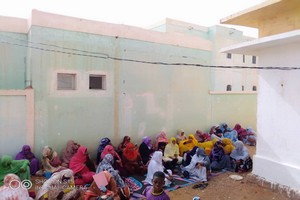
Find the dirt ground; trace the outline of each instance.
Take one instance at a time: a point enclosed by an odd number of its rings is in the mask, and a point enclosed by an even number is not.
[[[246,173],[238,173],[226,172],[226,173],[213,177],[209,181],[209,185],[204,189],[193,189],[192,187],[193,185],[178,189],[169,193],[171,200],[192,200],[194,196],[199,196],[201,200],[287,200],[290,199],[270,189],[262,187],[255,183],[248,181],[247,175],[252,172]],[[233,180],[228,176],[232,174],[236,174],[242,176],[243,176],[243,180],[239,181]],[[256,147],[247,146],[251,155],[255,154]]]

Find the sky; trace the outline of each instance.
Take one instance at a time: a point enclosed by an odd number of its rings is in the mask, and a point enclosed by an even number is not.
[[[144,28],[150,27],[150,26],[167,18],[183,21],[203,26],[211,26],[219,24],[220,19],[227,17],[240,11],[261,3],[266,0],[1,0],[0,15],[3,16],[9,16],[21,18],[30,18],[32,8],[42,11],[69,16],[99,21],[117,24],[122,24]],[[243,31],[245,35],[257,37],[257,30],[255,29],[238,26],[228,26]]]

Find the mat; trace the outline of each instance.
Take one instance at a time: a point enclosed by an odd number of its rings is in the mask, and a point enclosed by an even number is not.
[[[140,199],[144,197],[142,194],[142,193],[146,187],[150,185],[150,184],[145,182],[144,179],[145,181],[146,176],[139,176],[133,175],[135,176],[132,176],[125,178],[125,182],[131,189],[133,193],[132,194],[130,199],[133,200],[135,200]],[[183,178],[180,176],[175,174],[173,175],[174,179],[174,184],[173,184],[169,187],[164,187],[164,189],[166,192],[170,192],[175,190],[179,188],[185,187],[196,183],[200,181],[200,180],[194,177],[190,177],[189,179]],[[208,177],[209,179],[220,174],[224,173],[226,171],[221,171],[223,172],[212,173],[210,177]]]

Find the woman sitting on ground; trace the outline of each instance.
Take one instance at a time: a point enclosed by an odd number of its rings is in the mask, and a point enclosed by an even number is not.
[[[67,145],[65,149],[62,153],[61,159],[62,161],[62,166],[68,168],[69,168],[69,163],[74,154],[75,154],[80,146],[80,145],[72,140],[69,140],[67,143]]]
[[[227,138],[223,138],[222,140],[224,152],[226,155],[230,155],[232,152],[234,148],[234,146],[231,140]]]
[[[121,175],[123,176],[125,174],[123,166],[123,164],[122,160],[117,152],[115,151],[113,146],[111,145],[107,145],[104,149],[101,154],[101,160],[108,154],[109,154],[113,155],[114,159],[114,162],[113,167],[118,170]]]
[[[165,147],[168,143],[168,139],[166,133],[163,131],[162,131],[156,136],[155,145],[155,149],[164,152]]]
[[[30,173],[31,175],[35,175],[37,171],[38,171],[40,167],[39,166],[39,162],[37,158],[35,156],[31,151],[31,149],[29,145],[25,145],[21,148],[23,149],[17,154],[15,159],[18,160],[23,160],[25,159],[29,161],[30,163]]]
[[[130,143],[131,139],[129,136],[124,136],[123,141],[118,145],[117,152],[122,159],[122,156],[123,152],[126,147],[127,144]]]
[[[201,181],[207,181],[207,173],[210,173],[210,161],[208,156],[207,156],[202,148],[197,148],[196,153],[192,158],[192,159],[189,165],[183,168],[183,171],[187,171],[189,175],[190,176],[195,177]]]
[[[251,158],[247,149],[241,141],[238,141],[234,143],[235,148],[234,149],[230,155],[230,157],[233,161],[233,167],[235,170],[235,172],[243,172],[248,171],[252,169],[253,163]]]
[[[126,169],[127,175],[131,175],[136,174],[142,175],[147,172],[147,167],[143,165],[142,159],[137,148],[134,144],[130,143],[129,142],[124,150],[122,159],[123,161],[125,171]]]
[[[223,137],[223,133],[222,130],[218,127],[217,126],[215,130],[217,131],[209,137],[211,137],[211,140],[217,139],[218,140],[222,140],[224,136]]]
[[[149,161],[150,161],[151,157],[152,153],[153,155],[154,150],[152,146],[151,138],[149,136],[145,136],[142,140],[142,142],[139,147],[139,152],[141,156],[143,163],[143,164],[147,166]]]
[[[189,151],[190,151],[194,148],[192,147],[198,146],[198,142],[195,138],[193,134],[189,134],[187,140],[182,140],[179,144],[179,148],[180,156],[182,156]]]
[[[216,129],[220,126],[217,124],[215,125],[210,128],[209,134],[211,137],[211,135],[216,133]]]
[[[194,146],[192,150],[184,154],[183,161],[183,166],[185,166],[189,165],[191,161],[193,156],[195,155],[196,151],[198,148],[198,146]]]
[[[127,187],[124,181],[119,174],[117,170],[114,169],[112,165],[113,165],[114,159],[112,155],[111,154],[107,154],[99,164],[97,168],[96,173],[102,172],[103,171],[107,171],[112,175],[121,191],[124,195],[124,196],[129,197],[130,195],[130,191],[128,185]]]
[[[3,200],[32,200],[32,199],[29,195],[28,190],[26,190],[23,186],[23,185],[20,187],[21,180],[17,175],[10,173],[4,176],[4,185],[0,187],[0,199]]]
[[[73,172],[75,179],[75,185],[83,185],[92,183],[93,179],[93,175],[95,174],[93,167],[95,166],[90,166],[93,164],[91,160],[90,159],[87,149],[85,146],[80,146],[77,151],[71,159],[69,165],[70,168]]]
[[[37,194],[36,199],[36,200],[49,199],[49,200],[54,199],[58,199],[75,200],[79,199],[80,195],[80,193],[76,186],[75,188],[74,180],[73,171],[69,169],[66,169],[59,172],[57,172],[53,173],[51,177],[43,183],[42,187],[40,189]]]
[[[11,156],[7,155],[3,155],[1,158],[0,163],[0,186],[2,186],[3,185],[4,177],[8,174],[12,173],[17,175],[22,181],[25,180],[30,180],[30,172],[29,161],[27,160],[13,160]]]
[[[101,200],[101,196],[105,195],[108,196],[108,199],[119,200],[120,200],[119,192],[116,181],[115,180],[111,174],[107,171],[103,171],[98,173],[103,173],[104,176],[106,180],[104,181],[107,182],[107,185],[105,185],[98,187],[98,186],[95,180],[93,181],[91,185],[85,193],[85,200],[89,200],[91,196],[92,197],[96,197],[96,199],[100,198]]]
[[[221,123],[219,127],[221,130],[223,134],[227,132],[230,132],[232,130],[228,127],[227,123]]]
[[[228,138],[229,139],[233,142],[236,142],[238,139],[238,135],[236,130],[232,130],[228,132],[225,132],[223,135],[224,138]]]
[[[243,141],[245,140],[243,139],[245,139],[247,135],[247,131],[243,128],[242,127],[238,122],[234,127],[234,128],[232,129],[237,131],[238,139],[238,140]]]
[[[204,132],[200,130],[196,130],[195,134],[194,135],[195,139],[199,142],[201,143],[203,142],[210,141],[210,135],[208,133],[204,133]]]
[[[42,176],[47,172],[53,173],[61,170],[66,168],[61,166],[62,163],[56,151],[54,151],[51,147],[47,146],[46,145],[43,149],[42,153],[42,157],[41,161],[42,165],[42,169],[37,172],[36,175],[41,176]]]
[[[97,152],[96,164],[98,165],[101,160],[101,156],[102,152],[107,145],[112,145],[111,142],[111,140],[109,138],[105,137],[106,138],[102,138],[100,141],[100,143],[98,147]]]
[[[176,139],[177,144],[179,144],[181,141],[186,140],[187,140],[187,135],[186,137],[185,133],[183,129],[179,129],[177,132]]]
[[[179,157],[179,147],[177,143],[176,144],[176,139],[177,138],[173,137],[169,140],[171,141],[166,145],[164,152],[163,161],[164,161],[164,165],[167,169],[174,170],[176,166],[176,164],[181,164],[183,159],[180,155]]]
[[[232,171],[232,168],[230,159],[229,155],[226,155],[224,149],[224,143],[223,145],[222,141],[217,141],[214,145],[214,146],[210,155],[211,166],[211,170],[216,171],[222,171],[220,170],[225,169],[231,171]]]
[[[256,133],[252,128],[248,127],[246,128],[247,134],[243,142],[246,144],[250,145],[251,146],[255,146],[256,144]]]
[[[167,170],[164,168],[162,160],[163,156],[161,151],[155,151],[152,157],[148,166],[147,175],[145,181],[146,182],[152,185],[152,179],[155,172],[159,171],[164,172],[166,177],[165,182],[165,186],[169,186],[172,184],[173,180],[172,172],[171,170]]]

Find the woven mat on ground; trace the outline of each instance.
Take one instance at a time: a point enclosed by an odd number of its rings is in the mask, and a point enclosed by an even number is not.
[[[140,199],[144,197],[142,194],[142,193],[146,187],[150,185],[149,183],[144,182],[145,178],[145,176],[139,176],[133,175],[135,176],[132,176],[125,178],[125,183],[130,187],[133,192],[130,199],[133,200]],[[183,178],[178,175],[173,175],[174,179],[174,184],[173,184],[169,187],[164,187],[165,191],[169,192],[177,189],[180,188],[191,185],[195,183],[199,182],[199,179],[192,177],[188,178],[190,179]],[[222,173],[224,173],[224,171],[220,172],[212,173],[210,177],[207,178],[211,179],[213,177],[217,176]]]

